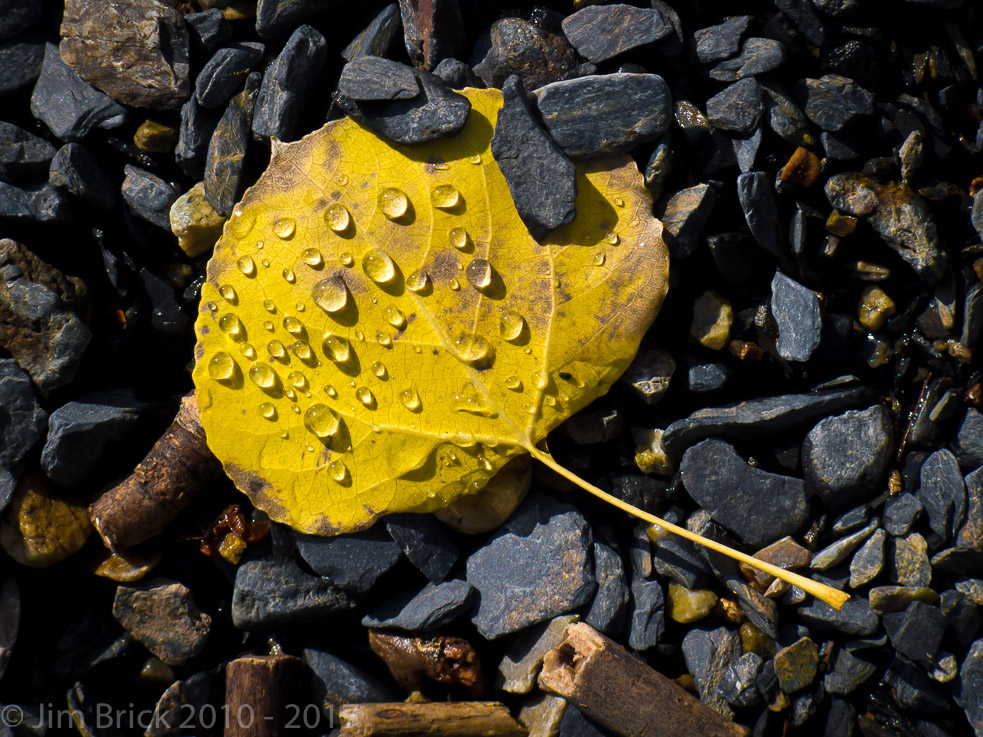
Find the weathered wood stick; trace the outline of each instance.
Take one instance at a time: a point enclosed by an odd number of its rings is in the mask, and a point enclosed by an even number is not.
[[[287,709],[287,703],[299,689],[302,666],[301,660],[295,656],[275,655],[271,656],[247,656],[229,662],[226,666],[225,737],[281,737],[289,732],[283,727],[287,721],[296,716],[291,709]]]
[[[117,485],[101,493],[89,506],[90,519],[108,548],[114,551],[124,550],[161,533],[207,481],[217,476],[222,467],[208,449],[197,403],[192,393],[183,398],[176,418],[130,476]]]
[[[568,626],[560,644],[546,654],[538,683],[542,690],[561,696],[578,707],[585,715],[624,737],[745,737],[747,730],[727,720],[622,647],[583,622]]]
[[[528,733],[518,722],[514,720],[505,706],[496,702],[448,702],[414,703],[395,702],[391,703],[344,704],[338,712],[341,723],[340,737],[426,737],[431,735],[435,737],[524,737]]]

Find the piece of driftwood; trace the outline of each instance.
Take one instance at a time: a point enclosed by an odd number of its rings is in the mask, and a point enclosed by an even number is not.
[[[624,737],[745,737],[747,730],[723,717],[622,647],[584,623],[569,625],[557,647],[546,653],[538,684],[542,690],[563,697],[575,705],[590,718]]]
[[[301,681],[302,663],[296,656],[275,655],[271,656],[247,656],[230,661],[226,666],[225,673],[226,688],[224,737],[280,737],[289,733],[285,726],[296,714],[299,704],[287,709],[298,693]]]
[[[194,394],[184,396],[174,421],[130,476],[117,485],[101,493],[89,506],[90,519],[108,548],[114,551],[124,550],[161,533],[207,481],[217,476],[222,467],[208,449],[200,420],[200,414]]]
[[[413,703],[395,702],[391,703],[372,703],[343,705],[338,713],[341,724],[340,737],[409,737],[524,737],[528,733],[518,722],[514,720],[505,706],[496,702],[447,702]]]
[[[470,689],[472,699],[484,694],[484,682],[478,655],[470,644],[462,638],[441,635],[417,637],[403,633],[369,629],[368,639],[370,647],[375,654],[385,661],[394,679],[401,687],[410,692],[422,690],[427,679],[450,685],[462,685]]]

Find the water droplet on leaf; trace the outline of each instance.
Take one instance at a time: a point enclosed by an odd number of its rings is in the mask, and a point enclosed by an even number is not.
[[[405,193],[396,188],[387,188],[382,191],[379,196],[378,201],[379,206],[383,213],[388,219],[393,220],[400,218],[407,212],[409,201]]]
[[[278,340],[271,340],[267,345],[267,352],[273,357],[277,359],[282,359],[286,354],[286,350],[283,344]]]
[[[335,460],[329,464],[328,468],[332,479],[339,483],[345,482],[349,476],[348,470],[345,464],[340,460]]]
[[[256,272],[256,266],[255,261],[248,255],[240,258],[237,263],[239,269],[245,276],[250,277],[254,276]]]
[[[420,293],[429,289],[431,283],[429,275],[425,271],[419,270],[410,274],[406,281],[407,289],[415,293]]]
[[[269,420],[274,420],[277,415],[276,409],[274,405],[267,402],[265,402],[260,404],[258,408],[261,416]]]
[[[219,381],[224,381],[232,378],[236,370],[236,365],[234,360],[228,352],[218,351],[210,360],[207,368],[209,376],[214,380]]]
[[[335,313],[345,308],[348,301],[349,291],[346,283],[342,277],[337,275],[319,281],[313,286],[311,294],[312,299],[320,308],[329,313]]]
[[[378,378],[382,379],[387,376],[387,370],[384,364],[380,362],[377,362],[372,365],[371,369],[373,374]]]
[[[273,387],[276,382],[276,374],[270,366],[264,363],[255,363],[249,370],[248,375],[255,385],[261,388],[266,389]]]
[[[348,340],[341,336],[328,334],[324,340],[324,350],[328,358],[337,363],[344,363],[350,358],[350,344]]]
[[[404,314],[396,307],[391,305],[386,308],[385,313],[387,321],[389,324],[398,329],[403,329],[406,325],[406,319]]]
[[[339,202],[331,205],[326,209],[324,217],[325,221],[331,230],[339,233],[344,231],[348,228],[351,221],[350,214],[347,208]]]
[[[395,266],[389,255],[382,251],[377,249],[369,249],[362,258],[362,266],[364,271],[369,278],[378,283],[382,284],[390,282],[395,277]]]
[[[273,231],[276,236],[285,240],[292,238],[295,233],[296,227],[296,221],[291,217],[280,217],[273,223]]]
[[[296,317],[288,316],[283,319],[283,327],[289,332],[294,335],[298,335],[302,333],[304,329],[303,325]]]
[[[521,315],[510,310],[503,315],[500,324],[500,334],[503,339],[507,341],[513,341],[519,338],[523,333],[526,326],[526,321]]]
[[[469,236],[465,228],[461,227],[457,227],[450,230],[448,234],[449,241],[452,246],[459,249],[464,249],[468,246],[469,240]]]
[[[236,315],[232,313],[227,313],[222,315],[218,322],[220,330],[230,336],[232,339],[237,341],[245,339],[245,331],[242,323]]]
[[[505,379],[504,384],[506,388],[512,391],[521,391],[523,387],[523,383],[519,377],[514,375],[512,375]]]
[[[335,411],[323,404],[311,404],[304,413],[304,425],[311,433],[320,438],[330,437],[336,434],[340,425],[340,419],[338,415]]]
[[[303,373],[295,371],[290,373],[287,377],[288,382],[298,389],[303,390],[307,384],[307,380]]]
[[[398,396],[400,403],[407,409],[411,411],[418,411],[422,405],[420,397],[415,387],[410,387],[400,392]]]
[[[370,406],[374,404],[375,400],[373,393],[366,387],[359,387],[355,393],[356,398],[365,406]]]
[[[309,266],[316,269],[321,267],[324,262],[321,252],[315,248],[306,248],[301,255],[301,260]]]
[[[289,268],[285,268],[282,273],[283,277],[287,282],[293,284],[296,280],[296,276],[293,270]]]
[[[290,349],[294,354],[296,356],[302,360],[307,360],[312,357],[313,353],[308,343],[304,341],[297,341],[292,345]]]
[[[475,289],[482,290],[487,288],[492,283],[492,268],[489,262],[484,259],[474,259],[468,265],[466,269],[466,276],[469,282]]]
[[[434,206],[442,209],[453,208],[460,202],[460,193],[454,185],[448,184],[441,184],[434,188],[431,193],[431,201]]]

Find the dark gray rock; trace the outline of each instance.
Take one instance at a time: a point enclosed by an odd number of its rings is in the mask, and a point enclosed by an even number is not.
[[[193,599],[191,590],[182,583],[160,579],[153,579],[134,586],[122,585],[117,587],[111,613],[130,635],[166,664],[172,666],[182,665],[204,649],[211,629],[211,617],[199,610]]]
[[[47,184],[22,188],[0,181],[0,220],[9,220],[36,223],[63,223],[71,220],[71,215],[61,194],[57,189]]]
[[[762,88],[752,76],[735,82],[707,100],[706,113],[711,125],[719,130],[741,136],[750,135],[758,125],[765,110],[764,100]]]
[[[101,92],[90,86],[63,62],[57,46],[48,42],[45,46],[44,58],[39,76],[31,98],[30,109],[34,117],[45,123],[55,136],[64,141],[79,141],[97,127],[112,128],[125,122],[126,109]]]
[[[184,19],[188,26],[189,40],[192,49],[199,54],[210,55],[232,37],[233,32],[230,24],[224,17],[221,10],[217,8],[213,8],[204,11],[185,15]]]
[[[777,324],[779,336],[775,346],[778,352],[785,360],[803,362],[808,360],[819,344],[822,330],[822,318],[817,294],[778,271],[772,281],[771,312]]]
[[[297,534],[296,543],[298,551],[306,563],[318,574],[328,579],[335,585],[351,593],[362,594],[368,592],[380,577],[398,563],[402,555],[399,547],[380,525],[365,531],[331,537]]]
[[[727,366],[720,362],[711,362],[709,363],[699,363],[689,367],[687,373],[687,387],[691,392],[700,394],[713,392],[723,388],[730,376],[730,372]]]
[[[534,238],[540,240],[552,229],[562,224],[572,222],[575,217],[576,181],[576,168],[546,131],[540,126],[518,77],[513,75],[506,82],[503,89],[503,106],[499,112],[491,147],[493,156],[507,182],[518,213]],[[541,186],[544,180],[552,183],[548,189]]]
[[[850,588],[858,588],[865,585],[875,579],[883,569],[885,561],[885,552],[884,548],[887,534],[884,530],[878,529],[873,534],[853,557],[850,563]]]
[[[139,284],[149,299],[153,309],[151,324],[153,328],[162,332],[172,334],[178,334],[185,330],[190,321],[188,316],[177,301],[174,288],[170,283],[155,273],[144,267],[138,273]]]
[[[401,37],[402,26],[399,5],[395,3],[391,3],[383,8],[341,53],[342,57],[348,62],[360,56],[368,56],[389,57],[397,40]]]
[[[827,717],[823,737],[855,737],[856,711],[848,699],[832,697],[830,707]],[[829,0],[820,0],[821,3]]]
[[[261,559],[244,562],[237,568],[230,615],[237,628],[261,630],[324,622],[325,617],[350,611],[357,604],[345,591],[329,581],[306,572],[293,562]]]
[[[655,580],[649,580],[636,571],[632,578],[631,591],[631,615],[629,621],[628,646],[637,651],[642,651],[657,646],[665,628],[664,594],[661,584]]]
[[[578,53],[594,64],[606,61],[626,52],[652,44],[668,36],[673,29],[660,12],[653,8],[640,8],[623,4],[590,5],[564,18],[562,25],[564,33]]]
[[[434,70],[434,75],[441,79],[449,89],[460,90],[469,87],[481,89],[485,86],[481,79],[476,76],[469,65],[459,60],[448,58],[441,61]]]
[[[808,517],[808,509],[802,480],[777,475],[752,467],[726,442],[711,438],[685,451],[680,466],[681,477],[687,491],[716,521],[734,533],[747,545],[757,548],[798,531]]]
[[[41,459],[42,468],[51,480],[60,485],[69,485],[85,479],[105,458],[106,453],[112,450],[113,446],[125,438],[129,430],[139,418],[139,408],[135,407],[77,401],[68,403],[55,410],[48,418],[48,432]]]
[[[83,204],[104,211],[110,209],[116,201],[116,190],[97,158],[80,143],[68,143],[57,151],[50,162],[49,175],[49,183],[69,196],[78,200]]]
[[[814,137],[809,126],[809,121],[793,99],[777,86],[771,84],[763,87],[769,126],[781,139],[794,146],[811,146],[814,142]]]
[[[796,27],[802,34],[810,46],[817,47],[823,46],[826,40],[826,33],[821,19],[813,3],[808,0],[775,0],[775,5]]]
[[[704,588],[710,577],[710,569],[694,543],[673,535],[668,535],[656,541],[651,541],[652,565],[655,572],[661,576],[674,581],[689,589]]]
[[[526,91],[531,92],[540,87],[563,78],[576,66],[577,60],[576,52],[562,33],[556,33],[520,18],[502,18],[494,23],[479,39],[471,58],[474,74],[489,88],[500,88],[508,77],[514,74],[518,75]]]
[[[841,514],[835,519],[831,528],[831,532],[836,536],[842,536],[853,532],[867,525],[871,519],[871,511],[869,505],[863,504]]]
[[[361,56],[345,65],[338,83],[338,92],[346,97],[356,101],[373,101],[404,100],[416,97],[420,92],[420,85],[413,69],[403,64],[391,60],[368,56]]]
[[[983,415],[973,407],[969,407],[957,431],[952,447],[962,469],[966,471],[970,471],[983,466]]]
[[[335,97],[338,104],[346,113],[382,136],[395,143],[417,144],[456,134],[466,123],[471,107],[467,98],[448,89],[438,77],[426,71],[414,70],[423,92],[410,100],[357,101],[342,95]]]
[[[741,39],[751,20],[751,16],[746,15],[729,18],[722,23],[695,31],[693,35],[694,52],[696,60],[702,63],[712,63],[727,59],[737,54],[741,46]]]
[[[338,3],[321,0],[258,0],[256,8],[256,30],[261,38],[272,38],[285,35],[303,21],[332,11],[337,12],[340,7]]]
[[[983,551],[983,470],[978,469],[967,475],[964,480],[966,492],[966,521],[958,530],[955,541],[957,547]]]
[[[411,631],[432,632],[457,619],[471,608],[475,592],[473,587],[466,581],[456,579],[437,584],[429,583],[419,592],[409,592],[378,607],[362,619],[363,626],[374,628],[392,628]]]
[[[206,109],[199,105],[194,95],[182,106],[180,127],[178,141],[175,151],[175,160],[185,174],[194,179],[201,179],[204,174],[206,158],[210,141],[221,116],[221,111]]]
[[[445,58],[458,58],[464,44],[464,35],[460,32],[464,26],[459,0],[432,0],[426,3],[418,3],[413,0],[399,0],[405,46],[411,63],[418,69],[432,70]]]
[[[41,19],[43,4],[30,0],[0,0],[0,40],[11,38],[35,26]]]
[[[892,581],[909,587],[927,587],[931,581],[932,571],[925,540],[918,532],[912,532],[905,536],[894,538],[892,545],[892,553],[889,562],[889,574]]]
[[[883,682],[890,686],[895,699],[900,707],[928,714],[942,714],[951,710],[951,703],[946,690],[944,690],[927,676],[922,669],[902,657],[895,657],[884,675]]]
[[[467,562],[467,579],[478,591],[480,596],[472,620],[485,639],[493,639],[578,608],[590,601],[596,589],[590,556],[591,532],[582,515],[574,508],[541,494],[533,494],[526,499],[509,520],[492,537],[489,541],[470,556]]]
[[[826,547],[816,552],[809,566],[814,570],[827,571],[840,563],[870,537],[879,526],[879,520],[874,520],[860,530],[837,540]]]
[[[45,140],[7,122],[0,121],[0,178],[12,184],[32,179],[43,178],[55,153],[55,147]]]
[[[942,614],[946,621],[949,630],[961,648],[966,648],[973,641],[983,625],[983,609],[973,601],[972,597],[956,589],[949,589],[942,593],[939,604]]]
[[[885,531],[892,536],[900,536],[908,534],[913,524],[923,510],[923,505],[914,495],[906,492],[889,499],[885,504],[883,516],[883,523]]]
[[[825,690],[831,694],[846,695],[852,693],[872,677],[877,670],[877,665],[856,655],[846,647],[840,647],[837,651],[832,670],[824,676],[823,683]]]
[[[877,394],[866,388],[852,388],[806,394],[782,395],[748,401],[734,405],[698,410],[687,418],[673,422],[665,431],[662,441],[663,447],[669,455],[678,457],[688,447],[706,438],[714,436],[737,439],[743,442],[770,436],[777,436],[810,425],[827,416],[858,407],[870,406],[877,398]]]
[[[33,390],[30,377],[21,369],[13,359],[0,359],[0,441],[0,467],[9,468],[20,461],[42,436],[45,430],[48,416],[38,403]]]
[[[873,114],[873,98],[870,92],[849,78],[838,75],[826,75],[818,79],[808,78],[797,84],[796,91],[804,102],[804,111],[807,117],[824,131],[839,131],[861,118]]]
[[[802,443],[802,464],[805,481],[810,492],[817,494],[828,504],[839,509],[876,490],[882,480],[893,451],[893,427],[890,413],[880,404],[865,410],[854,410],[822,420],[809,433]]]
[[[707,184],[700,184],[677,192],[670,197],[656,210],[656,214],[663,224],[663,237],[673,257],[685,258],[691,255],[700,243],[708,220],[716,202],[716,191]]]
[[[147,171],[128,164],[124,167],[126,175],[122,187],[123,198],[133,214],[165,230],[170,232],[169,212],[172,205],[179,195],[168,183]]]
[[[971,348],[976,346],[983,334],[983,284],[977,283],[968,286],[964,297],[963,308],[963,324],[960,341],[963,345]]]
[[[909,659],[930,669],[945,632],[945,622],[940,611],[937,607],[915,600],[903,612],[889,613],[883,616],[884,627],[895,650]]]
[[[956,683],[953,696],[957,704],[964,710],[966,718],[978,736],[983,732],[983,638],[973,643],[961,664],[958,679]]]
[[[864,637],[875,634],[879,627],[879,618],[871,608],[867,597],[855,594],[843,605],[840,611],[819,600],[814,600],[798,608],[800,618],[810,625],[822,630],[829,630],[841,632],[845,634]]]
[[[46,36],[43,32],[33,32],[0,43],[0,98],[36,82],[39,76],[44,56]]]
[[[754,652],[747,652],[731,662],[724,670],[720,686],[720,691],[725,700],[732,706],[736,708],[747,708],[755,705],[760,702],[760,695],[758,691],[756,679],[762,667],[763,663],[761,656]]]
[[[766,172],[748,172],[738,176],[737,181],[738,198],[748,226],[753,236],[763,249],[776,258],[782,256],[778,238],[777,206],[775,200],[772,178]]]
[[[835,134],[828,132],[824,132],[820,134],[820,140],[827,157],[839,161],[844,161],[853,160],[859,158],[861,154],[859,142],[853,134],[849,131],[844,131]]]
[[[445,532],[445,528],[430,515],[418,514],[393,514],[384,518],[387,531],[413,565],[421,571],[430,581],[437,583],[445,579],[455,564],[459,556],[457,548]]]
[[[560,720],[557,737],[615,737],[615,733],[589,719],[572,703],[568,703]]]
[[[754,167],[761,146],[762,138],[762,127],[758,127],[752,135],[746,138],[733,138],[731,142],[734,150],[734,154],[740,171],[745,174],[750,172]]]
[[[785,47],[781,42],[770,39],[752,37],[745,40],[740,56],[722,61],[709,70],[709,76],[713,79],[724,82],[734,82],[747,77],[751,77],[769,72],[779,68],[785,63],[786,57]]]
[[[224,217],[230,216],[234,205],[239,201],[244,187],[243,174],[256,98],[261,81],[259,73],[254,72],[247,79],[244,90],[232,99],[216,126],[209,142],[205,161],[204,184],[206,199],[215,211]],[[178,151],[179,159],[181,154],[179,142]]]
[[[660,75],[617,73],[605,75],[593,75],[552,83],[536,90],[535,97],[544,125],[559,146],[568,156],[581,157],[626,151],[643,142],[655,139],[667,131],[672,119],[672,101],[668,86]]]
[[[983,550],[968,549],[964,548],[952,547],[943,550],[935,554],[931,560],[932,573],[942,579],[951,579],[963,576],[979,575],[980,570],[983,570]],[[983,600],[983,594],[980,594],[981,600]]]
[[[304,25],[296,29],[290,37],[281,52],[266,71],[258,96],[252,124],[255,135],[275,137],[282,141],[294,140],[305,104],[319,79],[327,57],[327,45],[323,36],[311,27]]]
[[[597,592],[584,620],[588,624],[608,636],[617,637],[624,631],[626,614],[629,602],[629,590],[626,583],[624,567],[621,557],[611,547],[597,540],[593,545],[594,559],[594,577],[598,584]]]
[[[349,703],[372,703],[398,701],[400,697],[395,690],[348,662],[324,650],[308,648],[302,654],[304,663],[310,671],[311,695],[320,705],[337,707]]]
[[[721,688],[724,673],[728,665],[741,656],[741,642],[739,634],[724,627],[720,627],[714,630],[692,629],[684,636],[681,647],[687,668],[695,682],[701,701],[726,717],[730,717],[731,713]]]
[[[233,44],[218,50],[205,65],[197,77],[195,85],[195,96],[199,104],[203,107],[211,109],[222,107],[226,104],[263,57],[265,47],[262,43],[246,42]]]
[[[956,458],[950,451],[943,449],[932,454],[923,464],[920,471],[920,487],[916,495],[924,507],[928,519],[929,527],[945,541],[950,541],[964,521],[966,510],[966,496],[963,478]]]
[[[974,228],[982,239],[983,237],[983,190],[979,190],[974,196],[971,212],[971,221]]]
[[[16,489],[18,478],[15,475],[5,468],[0,467],[0,514],[6,509],[10,502]]]

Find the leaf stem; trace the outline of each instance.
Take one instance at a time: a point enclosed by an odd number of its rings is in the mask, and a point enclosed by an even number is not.
[[[851,596],[837,589],[776,566],[666,521],[635,507],[587,482],[557,463],[552,456],[529,444],[525,449],[536,459],[565,478],[597,497],[630,514],[693,542],[751,566],[801,589],[839,610]]]

